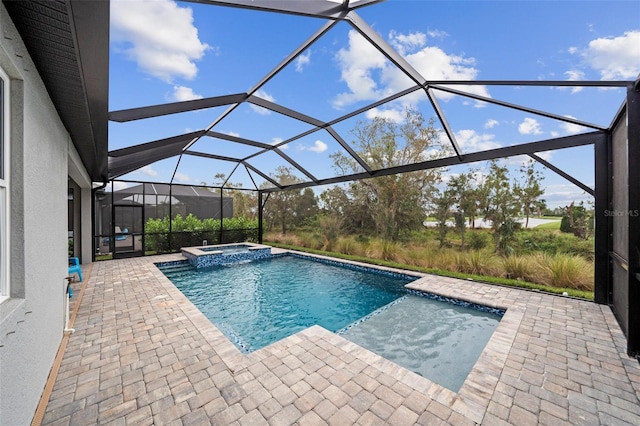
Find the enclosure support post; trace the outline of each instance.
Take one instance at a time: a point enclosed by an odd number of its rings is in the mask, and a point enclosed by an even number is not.
[[[263,243],[263,200],[262,202],[263,197],[263,193],[262,191],[258,191],[258,243],[261,244]]]
[[[594,191],[595,203],[594,210],[595,230],[594,237],[595,241],[594,278],[594,301],[599,304],[606,304],[610,303],[611,285],[611,274],[609,254],[611,247],[611,230],[610,217],[607,213],[610,209],[609,187],[612,183],[610,178],[612,171],[610,164],[610,134],[594,143],[595,179],[595,186]]]
[[[115,259],[115,219],[116,221],[115,214],[114,189],[114,182],[115,181],[111,180],[112,185],[110,193],[111,201],[111,219],[110,228],[109,233],[110,231],[109,248],[113,259]]]
[[[172,241],[172,188],[173,184],[171,182],[169,185],[169,198],[168,202],[169,206],[169,229],[168,242],[169,252],[173,252]]]
[[[147,201],[146,193],[146,189],[147,185],[143,183],[142,186],[143,190],[142,203],[142,228],[141,232],[142,232],[141,238],[142,250],[142,256],[146,256],[146,239],[145,241],[146,235],[146,204],[147,206],[146,199]],[[135,251],[135,236],[134,238],[134,249]]]
[[[94,262],[96,261],[96,252],[99,243],[99,239],[96,239],[96,196],[97,188],[91,188],[91,227],[92,249],[92,256],[91,261]]]
[[[221,186],[219,190],[220,192],[220,202],[219,204],[220,208],[219,212],[220,218],[219,242],[220,243],[224,243],[223,236],[223,189]]]
[[[629,267],[628,276],[628,321],[627,354],[634,357],[640,356],[640,305],[640,160],[640,92],[637,87],[630,86],[627,91],[627,139],[628,177],[628,263]]]

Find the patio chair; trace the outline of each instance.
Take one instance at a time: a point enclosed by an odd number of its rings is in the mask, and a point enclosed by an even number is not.
[[[122,231],[119,226],[115,226],[115,241],[123,241],[127,240],[128,228],[124,228]]]
[[[76,257],[70,257],[69,260],[68,274],[71,276],[73,273],[77,274],[80,282],[84,280],[83,279],[80,263],[78,258]]]

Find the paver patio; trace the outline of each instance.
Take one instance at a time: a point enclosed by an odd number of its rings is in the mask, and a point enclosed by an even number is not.
[[[445,424],[640,425],[640,363],[625,354],[626,341],[610,309],[587,301],[428,275],[411,284],[413,288],[508,310],[460,391],[456,394],[317,326],[245,356],[181,294],[155,266],[154,262],[182,259],[179,254],[93,263],[80,305],[42,423],[52,425],[134,424],[147,425],[291,425],[380,425]],[[76,283],[75,295],[80,294],[80,283]]]

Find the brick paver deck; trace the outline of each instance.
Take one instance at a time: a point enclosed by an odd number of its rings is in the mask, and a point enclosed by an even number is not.
[[[609,308],[585,301],[428,275],[411,284],[413,288],[507,309],[505,316],[459,392],[454,393],[316,326],[248,355],[243,355],[154,267],[153,262],[180,259],[179,254],[93,263],[94,264],[42,424],[59,425],[129,424],[142,425],[353,425],[415,425],[531,424],[554,425],[640,425],[640,364],[625,354],[625,339]]]

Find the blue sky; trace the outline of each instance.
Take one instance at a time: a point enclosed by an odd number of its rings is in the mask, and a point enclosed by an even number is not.
[[[640,1],[426,1],[391,0],[357,9],[357,13],[428,80],[635,80],[640,72]],[[111,0],[110,111],[248,91],[325,23],[320,19],[166,0]],[[255,94],[326,122],[413,84],[367,43],[352,27],[342,21]],[[464,153],[574,134],[588,130],[577,126],[440,92],[437,96]],[[624,99],[625,89],[471,86],[465,91],[608,127]],[[110,151],[206,128],[227,108],[223,107],[125,123],[110,123]],[[273,144],[308,130],[308,125],[250,105],[242,105],[214,127],[215,131]],[[336,175],[329,155],[341,148],[327,133],[317,132],[283,147],[284,151],[319,179]],[[418,92],[334,126],[349,143],[355,122],[379,115],[399,120],[402,109],[410,105],[428,118],[435,116],[424,93]],[[589,186],[594,186],[592,146],[539,154]],[[183,155],[173,181],[179,183],[211,183],[216,173],[230,174],[235,164]],[[552,207],[590,198],[579,188],[540,166],[544,174],[545,198]],[[122,177],[134,180],[169,182],[177,164],[177,157],[155,163]],[[246,157],[257,149],[207,137],[194,145],[194,150],[234,157]],[[248,162],[270,174],[287,162],[272,152]],[[230,180],[252,188],[253,184],[243,167],[234,173]],[[511,158],[507,163],[517,169],[523,158]],[[460,166],[446,171],[446,176],[467,170]],[[264,180],[254,174],[258,186]]]

